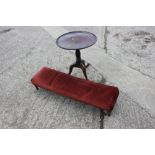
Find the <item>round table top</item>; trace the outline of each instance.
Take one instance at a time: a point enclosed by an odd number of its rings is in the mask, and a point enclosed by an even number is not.
[[[89,32],[83,31],[74,31],[72,32],[66,33],[62,35],[59,37],[58,38],[56,42],[59,47],[64,49],[71,50],[82,49],[87,48],[91,46],[96,43],[97,39],[95,35]]]

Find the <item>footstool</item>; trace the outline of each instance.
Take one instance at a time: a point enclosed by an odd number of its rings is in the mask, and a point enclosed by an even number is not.
[[[119,94],[119,91],[117,87],[107,85],[99,83],[96,83],[92,81],[79,78],[47,67],[44,67],[34,75],[31,80],[32,83],[36,88],[38,91],[39,87],[56,93],[70,98],[96,107],[101,109],[105,111],[106,114],[110,116],[110,114],[113,109]]]

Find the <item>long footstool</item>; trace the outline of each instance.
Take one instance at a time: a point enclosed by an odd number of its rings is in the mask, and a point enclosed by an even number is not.
[[[39,87],[56,93],[73,99],[99,108],[105,112],[109,117],[113,109],[119,94],[119,91],[117,87],[102,84],[93,82],[93,81],[83,79],[76,77],[70,75],[47,67],[43,67],[42,69],[35,74],[31,80],[32,83],[36,88],[38,91]]]

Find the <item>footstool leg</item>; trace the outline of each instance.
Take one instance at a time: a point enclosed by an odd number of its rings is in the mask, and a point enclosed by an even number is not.
[[[109,116],[111,116],[111,111],[108,111],[107,114]]]
[[[38,88],[36,85],[34,85],[37,90],[39,90],[39,86]]]

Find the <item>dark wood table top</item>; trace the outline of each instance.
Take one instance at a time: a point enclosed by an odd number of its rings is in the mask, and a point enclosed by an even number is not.
[[[82,49],[87,48],[95,44],[97,40],[97,37],[93,34],[89,32],[85,31],[74,31],[72,32],[66,33],[57,38],[56,42],[59,47],[64,49],[71,50]]]

